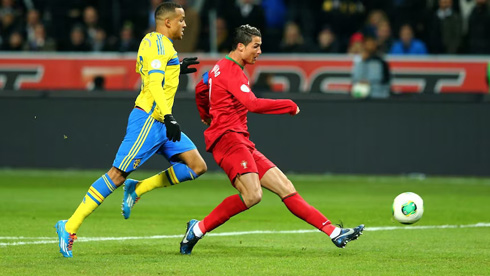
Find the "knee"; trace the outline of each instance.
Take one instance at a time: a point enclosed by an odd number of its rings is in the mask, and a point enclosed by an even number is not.
[[[285,178],[275,183],[274,189],[272,189],[279,197],[283,198],[287,196],[296,192],[295,188],[291,181],[289,179]]]
[[[111,179],[114,184],[118,187],[123,184],[127,177],[127,173],[124,172],[114,167],[112,167],[107,173],[108,175]]]
[[[284,188],[284,192],[286,195],[291,194],[295,192],[296,192],[295,188],[291,181],[288,179],[287,179],[284,184],[283,186]]]
[[[191,169],[199,176],[207,172],[207,165],[203,159],[202,161],[192,165]]]
[[[259,188],[259,189],[246,193],[247,194],[242,194],[242,198],[244,201],[245,205],[249,208],[257,204],[261,201],[262,197],[262,189]]]

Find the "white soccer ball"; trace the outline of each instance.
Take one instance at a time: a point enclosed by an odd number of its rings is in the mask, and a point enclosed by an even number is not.
[[[370,85],[366,83],[357,83],[352,86],[351,93],[352,97],[357,98],[365,98],[369,96],[370,90]]]
[[[422,218],[424,212],[423,199],[418,195],[412,192],[405,192],[400,194],[395,198],[392,206],[393,216],[397,221],[403,224],[412,224],[418,221]]]

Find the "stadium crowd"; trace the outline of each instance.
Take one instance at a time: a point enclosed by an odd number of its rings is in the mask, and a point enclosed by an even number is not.
[[[231,30],[243,24],[249,24],[262,30],[264,40],[263,49],[265,53],[361,53],[363,36],[368,35],[376,37],[380,52],[386,54],[490,54],[490,10],[488,0],[310,0],[306,1],[286,0],[173,0],[185,8],[187,26],[184,40],[175,42],[175,48],[180,52],[210,52],[212,44],[221,52],[228,52],[230,48]],[[165,0],[134,1],[130,0],[70,0],[1,0],[0,13],[0,50],[10,51],[125,52],[137,51],[141,37],[154,28],[153,9]],[[215,37],[216,41],[210,44],[210,37]],[[214,25],[215,33],[210,30]]]

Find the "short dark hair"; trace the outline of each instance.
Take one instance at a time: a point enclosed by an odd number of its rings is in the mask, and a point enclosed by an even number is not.
[[[157,7],[155,11],[155,15],[154,16],[156,21],[157,18],[164,19],[164,16],[168,13],[174,13],[176,8],[182,8],[182,6],[172,2],[164,2]]]
[[[236,49],[238,43],[243,43],[241,44],[247,45],[252,41],[252,37],[255,36],[261,37],[261,33],[259,29],[251,26],[247,24],[246,25],[242,25],[239,27],[235,29],[235,34],[233,38],[233,40],[232,51]]]

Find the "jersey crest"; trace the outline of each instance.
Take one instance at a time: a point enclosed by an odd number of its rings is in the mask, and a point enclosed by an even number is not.
[[[241,91],[247,93],[251,91],[248,85],[244,84],[242,84],[240,88]]]

